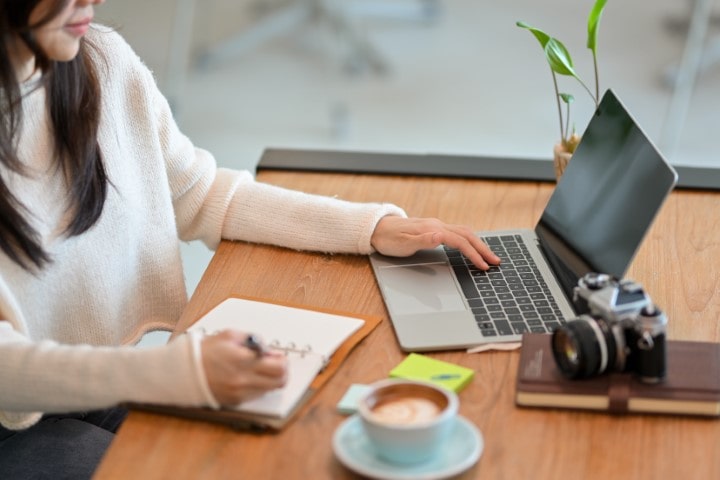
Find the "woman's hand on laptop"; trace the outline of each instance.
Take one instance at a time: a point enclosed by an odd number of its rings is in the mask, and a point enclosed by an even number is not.
[[[434,248],[442,244],[459,250],[474,264],[479,268],[486,270],[492,265],[500,264],[500,260],[483,241],[479,239],[469,227],[460,225],[452,225],[433,218],[407,218],[396,216],[385,216],[378,223],[371,237],[371,244],[375,250],[384,255],[400,257],[410,256],[420,250]]]

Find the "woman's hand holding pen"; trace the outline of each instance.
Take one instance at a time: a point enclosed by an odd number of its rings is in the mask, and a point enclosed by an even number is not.
[[[230,406],[257,397],[270,390],[283,387],[287,379],[287,363],[284,355],[262,350],[253,337],[241,332],[227,330],[205,337],[202,341],[202,362],[210,389],[218,402],[223,405]]]
[[[379,221],[371,238],[371,245],[381,254],[400,257],[409,256],[422,249],[431,249],[443,244],[449,247],[458,249],[480,269],[486,270],[492,265],[498,265],[500,260],[485,243],[480,240],[468,226],[446,224],[438,219],[430,218],[407,218],[396,216],[386,216]]]

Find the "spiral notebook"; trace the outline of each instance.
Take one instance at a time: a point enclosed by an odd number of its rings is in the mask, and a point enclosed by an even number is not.
[[[345,313],[332,310],[282,303],[249,297],[231,297],[218,304],[187,330],[209,334],[226,329],[233,329],[256,334],[272,349],[284,352],[288,358],[288,381],[283,388],[271,391],[260,397],[233,407],[219,410],[158,405],[132,405],[136,408],[228,424],[236,428],[263,429],[282,429],[337,369],[355,345],[374,329],[380,321],[380,317]]]

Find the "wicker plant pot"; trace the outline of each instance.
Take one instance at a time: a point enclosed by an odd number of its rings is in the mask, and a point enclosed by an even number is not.
[[[559,181],[572,156],[572,154],[566,151],[562,145],[563,144],[556,144],[553,149],[554,155],[554,168],[556,179],[556,181]]]

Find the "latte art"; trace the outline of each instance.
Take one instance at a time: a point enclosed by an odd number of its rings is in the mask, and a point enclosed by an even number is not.
[[[372,415],[375,420],[381,423],[403,425],[428,422],[437,417],[441,412],[441,408],[434,402],[426,398],[414,397],[404,397],[387,400],[373,407],[372,411]]]

